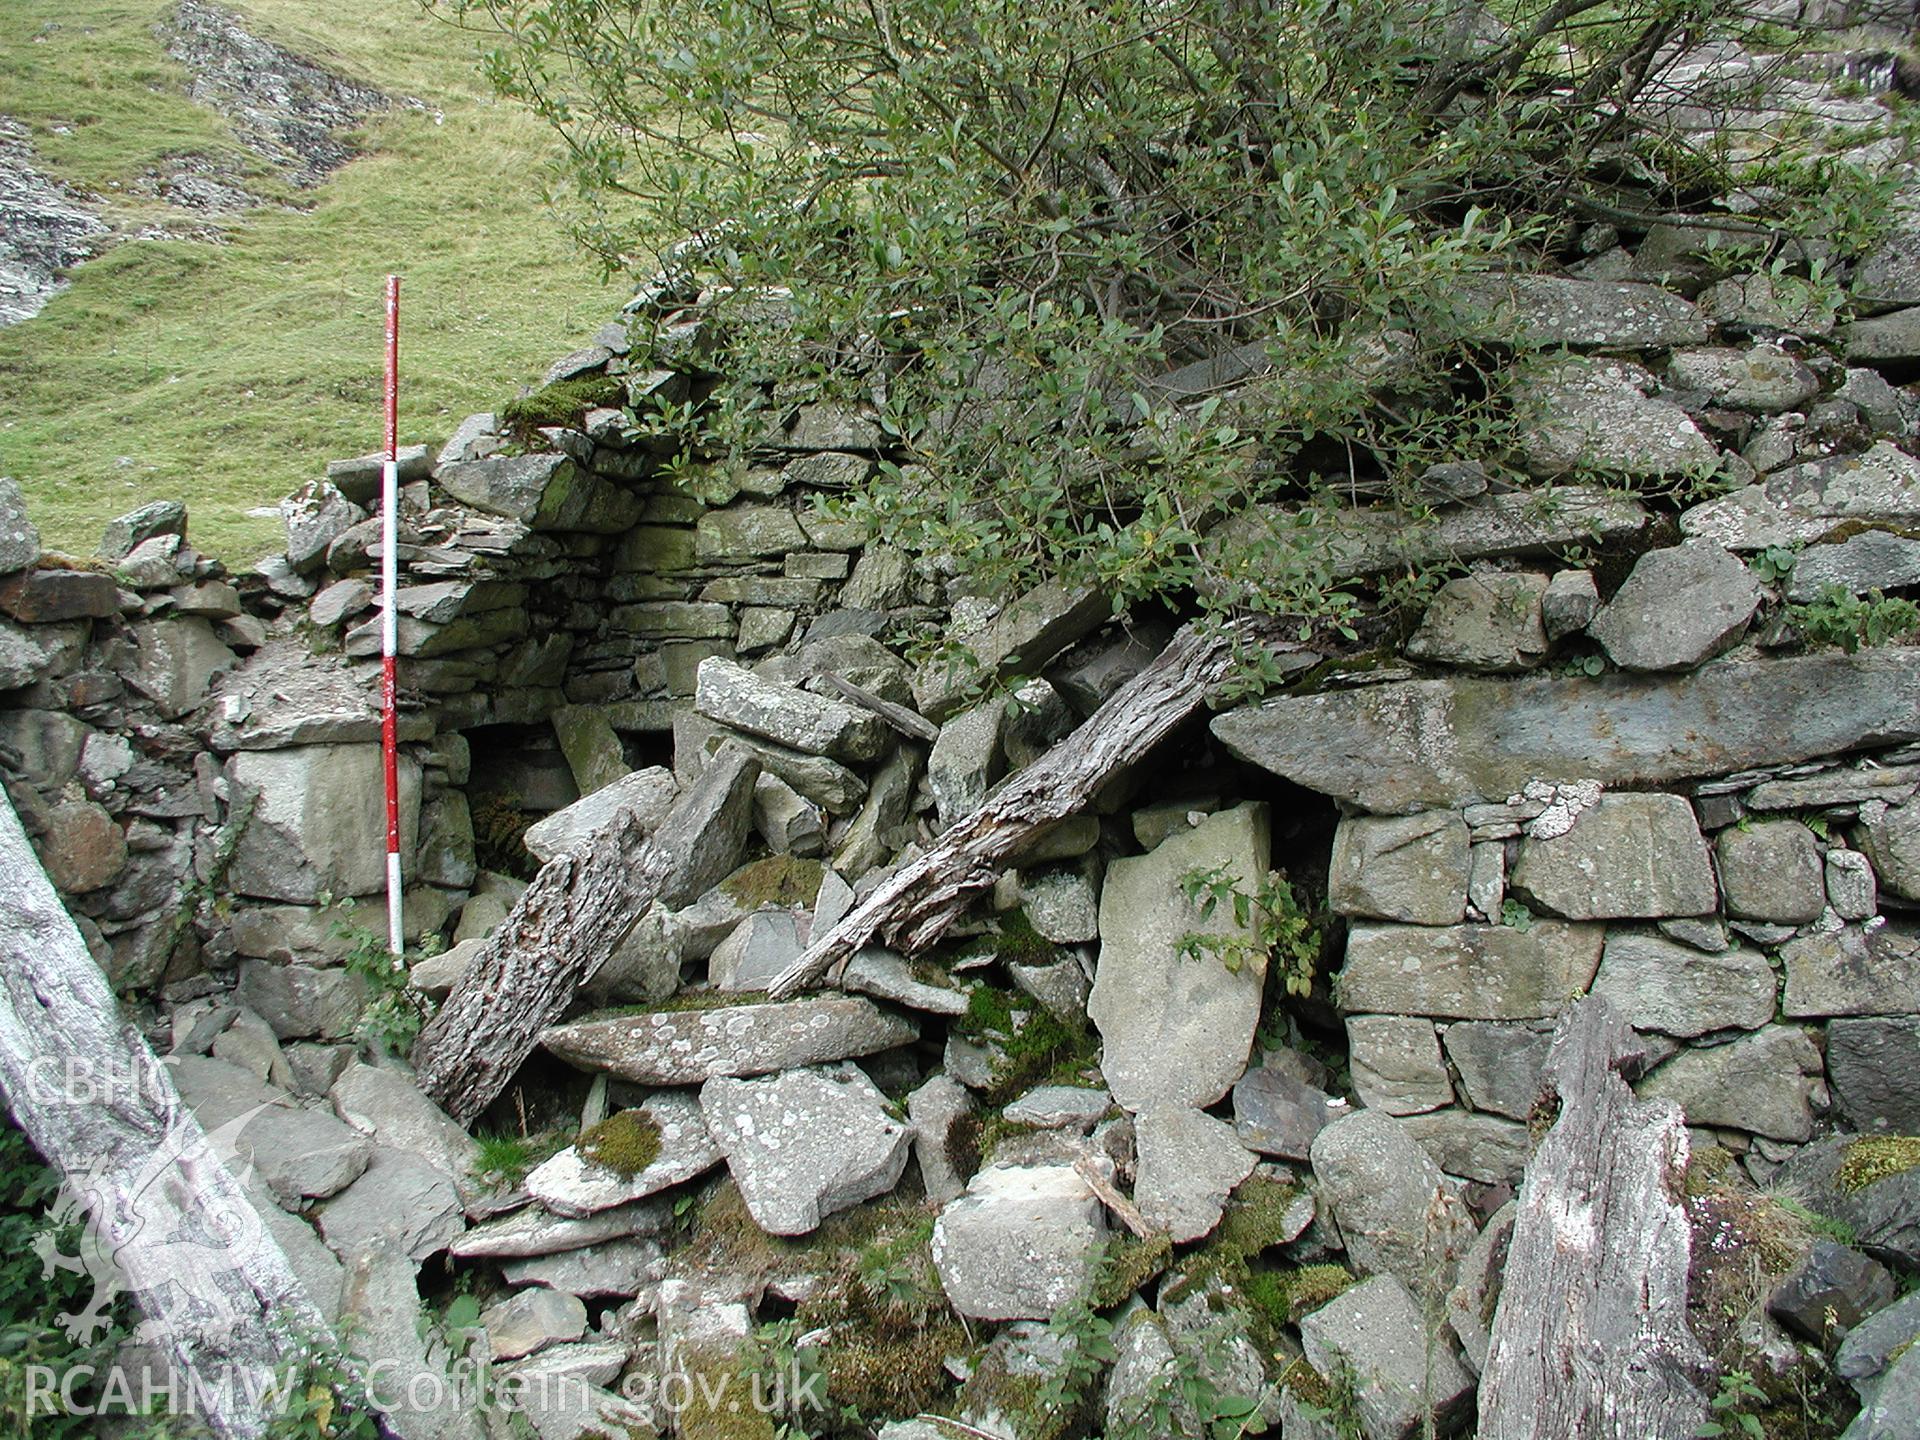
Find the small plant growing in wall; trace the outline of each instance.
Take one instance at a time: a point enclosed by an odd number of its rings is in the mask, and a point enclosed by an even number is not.
[[[1879,589],[1870,589],[1864,597],[1856,596],[1837,584],[1826,584],[1813,602],[1788,606],[1786,614],[1791,623],[1811,645],[1836,645],[1851,655],[1863,647],[1874,648],[1909,637],[1920,628],[1920,607],[1909,600],[1885,597]]]
[[[1239,934],[1190,933],[1182,937],[1177,951],[1185,960],[1209,956],[1218,960],[1230,973],[1239,973],[1250,960],[1263,957],[1279,969],[1288,995],[1303,997],[1310,993],[1321,948],[1321,933],[1282,873],[1270,871],[1255,892],[1249,894],[1226,867],[1190,871],[1180,879],[1182,893],[1202,921],[1210,918],[1223,903],[1229,904]]]
[[[347,945],[344,963],[348,971],[366,981],[369,998],[356,1027],[356,1039],[383,1053],[398,1055],[409,1050],[435,1008],[428,995],[409,984],[411,965],[440,952],[439,936],[424,935],[397,957],[389,951],[386,939],[363,926],[343,919],[334,925],[333,934]]]

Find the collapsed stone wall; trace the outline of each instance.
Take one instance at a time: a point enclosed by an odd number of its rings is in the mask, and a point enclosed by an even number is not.
[[[1230,1331],[1254,1329],[1271,1354],[1362,1376],[1369,1435],[1469,1413],[1515,1188],[1538,1136],[1539,1073],[1555,1020],[1579,994],[1604,994],[1638,1032],[1637,1088],[1671,1100],[1744,1188],[1789,1182],[1858,1243],[1796,1251],[1765,1286],[1742,1343],[1789,1371],[1893,1295],[1889,1272],[1917,1266],[1907,1162],[1841,1183],[1860,1140],[1919,1131],[1920,980],[1920,650],[1808,644],[1788,605],[1920,586],[1920,429],[1895,336],[1920,310],[1897,237],[1856,275],[1859,308],[1914,305],[1845,329],[1781,306],[1769,272],[1631,282],[1659,232],[1561,275],[1502,277],[1488,291],[1489,331],[1539,351],[1516,463],[1437,469],[1430,520],[1363,505],[1320,517],[1335,580],[1452,565],[1406,642],[1362,661],[1303,658],[1280,694],[1189,731],[1019,862],[935,966],[870,949],[835,977],[842,994],[775,1005],[755,998],[817,931],[1111,696],[1171,633],[1159,617],[1113,623],[1105,598],[1049,588],[1005,601],[875,543],[824,508],[887,453],[871,418],[837,406],[793,406],[740,473],[703,473],[695,499],[647,421],[657,403],[698,398],[721,346],[698,309],[645,311],[554,366],[542,391],[402,460],[403,828],[410,928],[454,943],[412,970],[418,991],[444,995],[519,891],[478,859],[501,803],[546,818],[523,837],[533,860],[569,853],[623,807],[651,828],[724,745],[762,766],[750,823],[727,833],[719,881],[688,906],[650,909],[500,1114],[509,1127],[619,1111],[648,1154],[622,1169],[591,1123],[515,1188],[477,1174],[474,1143],[355,1038],[368,995],[334,905],[377,934],[384,834],[374,704],[375,460],[344,461],[286,503],[287,551],[234,578],[186,544],[180,506],[154,506],[114,523],[95,566],[41,556],[16,494],[0,494],[0,716],[9,791],[102,962],[153,1018],[191,1104],[237,1114],[261,1094],[280,1103],[256,1139],[276,1230],[331,1313],[355,1315],[424,1368],[412,1321],[446,1256],[512,1292],[486,1320],[496,1357],[592,1374],[595,1414],[618,1414],[614,1386],[690,1355],[737,1366],[756,1321],[836,1295],[874,1231],[849,1239],[835,1212],[868,1215],[886,1244],[917,1233],[944,1311],[999,1328],[985,1347],[932,1327],[974,1370],[956,1394],[935,1376],[917,1401],[1037,1438],[1060,1419],[1009,1381],[1062,1363],[1040,1322],[1083,1295],[1096,1246],[1139,1263],[1105,1402],[1118,1425],[1177,1363],[1314,1433],[1296,1399],[1325,1394]],[[1250,894],[1273,864],[1323,907],[1314,991],[1294,996],[1257,951],[1186,946],[1190,934],[1250,943],[1254,917],[1195,905],[1194,877],[1220,875]],[[1448,1316],[1432,1370],[1406,1371],[1438,1288]],[[972,659],[908,664],[902,638],[940,632]],[[1707,466],[1736,483],[1684,506],[1657,499]],[[1865,1398],[1907,1338],[1878,1332],[1857,1378]],[[740,1226],[815,1240],[769,1254],[741,1247]],[[701,1199],[693,1246],[656,1195]],[[477,1434],[452,1412],[414,1418],[419,1434]],[[1132,1218],[1169,1246],[1131,1251],[1113,1232]],[[1250,1316],[1246,1277],[1283,1291]],[[906,711],[889,723],[847,687]],[[1284,508],[1236,524],[1291,524]]]

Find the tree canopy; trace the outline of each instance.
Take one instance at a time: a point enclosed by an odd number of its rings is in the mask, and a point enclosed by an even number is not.
[[[562,203],[579,237],[611,268],[644,268],[665,240],[672,275],[730,318],[725,386],[701,414],[696,459],[737,453],[798,398],[835,396],[871,402],[905,458],[851,501],[893,539],[953,561],[993,589],[1048,576],[1105,587],[1117,601],[1193,590],[1280,612],[1326,610],[1331,583],[1310,524],[1291,542],[1237,559],[1202,537],[1250,502],[1366,485],[1389,494],[1436,461],[1498,458],[1503,367],[1457,337],[1462,276],[1521,263],[1593,220],[1642,221],[1622,203],[1663,209],[1761,179],[1745,222],[1767,237],[1761,262],[1805,259],[1781,235],[1838,226],[1830,193],[1841,171],[1792,136],[1786,148],[1675,125],[1675,71],[1730,38],[1779,50],[1800,38],[1715,0],[1397,0],[432,0],[435,9],[498,31],[489,76],[560,129],[572,160]],[[1271,378],[1226,407],[1212,393],[1253,367]],[[1226,583],[1250,565],[1258,587]]]

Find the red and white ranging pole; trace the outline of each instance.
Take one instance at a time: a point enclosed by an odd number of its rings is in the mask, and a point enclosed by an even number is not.
[[[398,503],[397,428],[399,306],[400,276],[386,277],[385,460],[383,467],[381,554],[382,612],[382,742],[387,828],[386,878],[390,952],[397,965],[404,963],[400,819],[397,755],[397,634],[395,596],[397,584],[397,507]]]

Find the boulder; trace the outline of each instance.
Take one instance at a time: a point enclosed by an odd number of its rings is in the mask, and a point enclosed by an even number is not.
[[[1343,1006],[1351,1012],[1386,1012],[1474,1020],[1524,1020],[1556,1016],[1571,997],[1586,991],[1600,962],[1604,927],[1538,920],[1526,929],[1500,925],[1467,925],[1445,928],[1356,923],[1349,928],[1345,965],[1338,978]]]
[[[130,627],[137,650],[132,669],[123,674],[128,685],[151,701],[164,719],[177,719],[198,709],[207,701],[215,677],[238,663],[238,657],[221,641],[205,618],[180,617],[142,622]]]
[[[824,852],[826,840],[825,818],[821,809],[776,776],[763,773],[756,782],[753,811],[754,829],[773,853],[817,857]]]
[[[1856,1418],[1840,1436],[1840,1440],[1903,1440],[1911,1434],[1913,1415],[1920,1412],[1920,1346],[1911,1346],[1890,1364],[1885,1375]]]
[[[1071,1129],[1083,1134],[1087,1132],[1113,1108],[1112,1096],[1104,1089],[1064,1085],[1044,1085],[1028,1091],[1002,1110],[1002,1117],[1009,1122],[1038,1129]]]
[[[323,566],[329,545],[344,532],[367,517],[366,511],[346,498],[337,487],[325,480],[309,482],[282,500],[278,508],[287,534],[286,560],[295,571],[303,574]]]
[[[1456,1108],[1447,1108],[1404,1117],[1403,1128],[1446,1174],[1484,1183],[1518,1185],[1533,1148],[1527,1126],[1515,1121]]]
[[[1821,1347],[1832,1346],[1869,1315],[1893,1303],[1900,1292],[1894,1277],[1885,1267],[1852,1248],[1816,1236],[1808,1252],[1782,1277],[1766,1300],[1767,1312],[1799,1337]]]
[[[281,750],[240,752],[227,761],[226,776],[244,807],[226,881],[236,893],[267,899],[312,903],[324,896],[360,896],[382,891],[386,883],[386,813],[383,761],[378,744],[305,745]],[[410,872],[415,859],[421,791],[421,767],[408,755],[399,758],[402,870]]]
[[[1347,1018],[1350,1066],[1354,1092],[1364,1106],[1400,1116],[1436,1109],[1454,1102],[1452,1085],[1432,1020],[1400,1015],[1354,1015]]]
[[[1850,1327],[1834,1356],[1834,1371],[1850,1383],[1863,1402],[1870,1402],[1879,1381],[1891,1364],[1920,1338],[1920,1292],[1916,1292],[1875,1311]]]
[[[1411,658],[1486,672],[1514,672],[1531,668],[1544,660],[1549,644],[1544,622],[1543,603],[1549,577],[1536,573],[1487,572],[1449,580],[1435,594],[1404,651]]]
[[[1360,1427],[1367,1440],[1400,1440],[1418,1433],[1430,1416],[1442,1434],[1466,1408],[1475,1383],[1458,1361],[1446,1336],[1430,1336],[1426,1316],[1406,1284],[1391,1276],[1377,1276],[1351,1288],[1303,1318],[1300,1327],[1307,1360],[1324,1378],[1350,1377]]]
[[[0,581],[0,610],[22,623],[35,624],[118,616],[121,606],[119,586],[111,576],[82,570],[44,569],[23,572]],[[182,613],[193,613],[182,607],[175,607]]]
[[[1528,473],[1540,478],[1600,474],[1643,480],[1711,473],[1720,463],[1720,451],[1697,428],[1684,409],[1670,401],[1648,398],[1656,380],[1641,367],[1620,361],[1570,358],[1552,362],[1528,375],[1516,389],[1515,407],[1522,419],[1521,450]]]
[[[1024,873],[1020,880],[1021,907],[1036,932],[1056,944],[1070,945],[1088,943],[1098,939],[1098,900],[1094,882],[1084,873],[1076,869]]]
[[[521,1291],[484,1311],[479,1322],[486,1333],[492,1360],[503,1361],[517,1359],[553,1345],[579,1340],[586,1332],[588,1315],[584,1303],[574,1295],[538,1287]]]
[[[782,556],[809,548],[807,537],[791,508],[784,505],[747,505],[707,511],[698,518],[694,551],[698,561],[745,561],[771,556]]]
[[[1313,1139],[1338,1113],[1344,1113],[1344,1105],[1282,1064],[1267,1063],[1250,1068],[1233,1087],[1234,1132],[1244,1146],[1261,1154],[1299,1161],[1307,1160]]]
[[[1874,528],[1847,535],[1844,539],[1812,544],[1800,553],[1787,582],[1787,599],[1803,603],[1816,599],[1829,586],[1837,586],[1850,594],[1859,595],[1873,589],[1889,591],[1920,584],[1920,541],[1888,529]]]
[[[667,1234],[674,1218],[671,1204],[663,1200],[649,1199],[579,1218],[558,1216],[536,1204],[475,1226],[449,1244],[449,1253],[457,1258],[507,1261],[558,1254],[631,1237],[657,1237]]]
[[[1737,918],[1796,925],[1816,920],[1826,906],[1825,867],[1817,841],[1806,825],[1788,819],[1731,826],[1715,836],[1715,856],[1728,914]]]
[[[1860,453],[1806,461],[1773,471],[1760,482],[1696,506],[1681,515],[1681,529],[1689,537],[1716,542],[1732,550],[1751,551],[1817,540],[1846,520],[1909,522],[1920,512],[1920,462],[1884,439]]]
[[[964,1129],[974,1113],[974,1104],[965,1087],[946,1074],[936,1074],[907,1096],[908,1117],[914,1133],[914,1155],[920,1171],[923,1189],[930,1203],[944,1205],[964,1192],[971,1167],[967,1160]]]
[[[1711,955],[1654,935],[1616,930],[1608,937],[1591,991],[1606,996],[1617,1012],[1632,1028],[1687,1038],[1725,1029],[1755,1030],[1774,1018],[1778,980],[1763,956],[1741,948]]]
[[[670,812],[677,794],[673,773],[664,767],[654,767],[627,773],[569,805],[547,815],[527,828],[523,839],[527,849],[543,864],[563,854],[580,856],[590,849],[596,836],[620,814],[631,815],[644,835],[656,830]]]
[[[1471,861],[1468,828],[1457,812],[1441,810],[1405,817],[1354,816],[1343,819],[1336,831],[1328,881],[1329,905],[1338,914],[1427,925],[1454,925],[1464,918]]]
[[[419,1090],[409,1076],[394,1068],[352,1063],[336,1079],[328,1092],[336,1114],[349,1126],[383,1146],[408,1152],[424,1159],[463,1188],[469,1185],[480,1148],[470,1135]]]
[[[869,711],[760,676],[721,656],[704,659],[698,668],[695,708],[702,714],[729,727],[802,752],[856,762],[878,758],[889,738],[883,720]]]
[[[1005,772],[1006,762],[1002,744],[1005,727],[1005,705],[997,700],[960,713],[943,724],[927,759],[927,782],[941,827],[949,826],[980,807],[993,783]]]
[[[1779,952],[1786,974],[1782,1011],[1789,1018],[1887,1015],[1920,1010],[1920,935],[1910,923],[1883,922],[1804,935],[1783,945]]]
[[[931,1253],[945,1293],[957,1312],[971,1319],[991,1320],[1046,1319],[1087,1292],[1092,1276],[1089,1260],[1107,1234],[1104,1207],[1072,1165],[992,1165],[975,1175],[963,1195],[943,1208],[932,1233]]]
[[[1477,1375],[1484,1370],[1504,1272],[1518,1210],[1517,1203],[1509,1201],[1490,1217],[1460,1263],[1458,1283],[1446,1298],[1446,1319],[1460,1345],[1465,1364]]]
[[[454,498],[478,510],[512,520],[536,531],[581,531],[606,534],[624,534],[640,519],[643,507],[639,497],[578,468],[569,457],[551,452],[440,464],[434,480]]]
[[[1668,370],[1669,383],[1678,388],[1701,392],[1718,405],[1765,414],[1797,409],[1820,393],[1821,382],[1806,365],[1774,343],[1760,341],[1745,350],[1722,348],[1680,351],[1673,356]]]
[[[39,533],[29,518],[24,500],[17,482],[10,477],[0,477],[0,574],[12,574],[26,569],[35,564],[41,553]]]
[[[1710,322],[1690,303],[1653,285],[1625,282],[1593,281],[1524,274],[1505,273],[1471,278],[1460,291],[1463,312],[1472,317],[1465,330],[1467,338],[1547,349],[1559,346],[1634,349],[1654,349],[1703,343],[1710,335]]]
[[[1176,1244],[1204,1238],[1219,1224],[1228,1196],[1252,1171],[1258,1157],[1239,1142],[1232,1126],[1200,1111],[1179,1105],[1156,1105],[1142,1111],[1134,1120],[1138,1162],[1133,1198],[1142,1215],[1156,1228],[1164,1229]]]
[[[680,1092],[664,1092],[650,1097],[636,1110],[619,1112],[578,1140],[533,1170],[523,1183],[527,1193],[554,1214],[578,1218],[621,1207],[698,1176],[713,1167],[721,1158],[693,1096]],[[632,1146],[644,1147],[633,1158],[637,1168],[629,1168],[624,1157]]]
[[[799,1235],[815,1230],[825,1216],[894,1189],[905,1167],[914,1129],[896,1119],[886,1098],[857,1066],[845,1064],[825,1068],[793,1070],[755,1080],[716,1078],[705,1082],[700,1093],[700,1109],[755,1222],[772,1235]]]
[[[916,1039],[917,1025],[859,998],[828,996],[781,1003],[750,1004],[590,1018],[554,1027],[542,1033],[542,1043],[552,1054],[582,1069],[603,1072],[642,1085],[693,1085],[718,1076],[748,1076],[872,1054]]]
[[[404,1254],[417,1263],[446,1248],[465,1229],[464,1210],[452,1180],[429,1162],[407,1152],[376,1145],[364,1174],[347,1190],[322,1204],[317,1211],[321,1234],[334,1253],[351,1265],[358,1257],[385,1249]]]
[[[949,1016],[963,1015],[968,1007],[971,987],[959,987],[947,982],[935,966],[917,974],[914,966],[892,951],[869,947],[858,952],[847,964],[840,979],[842,988],[911,1009]],[[792,955],[796,959],[800,952],[797,948]]]
[[[1845,1226],[1860,1248],[1881,1261],[1908,1273],[1920,1265],[1920,1139],[1910,1135],[1836,1135],[1806,1145],[1788,1159],[1775,1178],[1775,1185],[1801,1199],[1810,1209]]]
[[[1920,1134],[1920,1093],[1912,1079],[1920,1070],[1920,1015],[1905,1015],[1835,1019],[1827,1028],[1827,1066],[1836,1110],[1859,1130],[1904,1135]]]
[[[564,706],[554,712],[551,721],[556,738],[581,796],[586,797],[612,785],[629,773],[622,743],[602,709],[588,706]]]
[[[210,1135],[216,1151],[229,1152],[240,1166],[247,1166],[281,1205],[292,1211],[312,1200],[334,1196],[352,1184],[368,1169],[375,1147],[329,1114],[296,1106],[282,1089],[267,1084],[239,1066],[212,1059],[189,1057],[170,1061],[174,1082],[184,1101]]]
[[[530,1260],[515,1260],[500,1268],[507,1284],[538,1284],[592,1301],[612,1297],[631,1298],[648,1286],[666,1279],[666,1257],[654,1241],[626,1238],[564,1251],[556,1256],[535,1256]]]
[[[234,998],[264,1019],[280,1040],[311,1038],[340,1039],[353,1036],[368,1000],[368,985],[360,975],[344,969],[249,960],[242,963]]]
[[[1909,802],[1863,809],[1857,837],[1859,847],[1872,864],[1882,890],[1906,900],[1920,900],[1920,804]]]
[[[1096,591],[1069,591],[1051,582],[1012,600],[980,631],[961,640],[961,657],[942,656],[926,663],[913,678],[916,709],[938,724],[963,706],[975,686],[1015,673],[1038,674],[1054,657],[1108,620],[1113,612],[1108,598]]]
[[[1648,785],[1780,764],[1920,737],[1920,652],[1897,648],[1711,665],[1677,677],[1610,675],[1594,678],[1533,677],[1507,681],[1459,678],[1393,683],[1269,700],[1216,716],[1212,731],[1234,755],[1304,786],[1377,813],[1400,813],[1516,794],[1532,781],[1595,780],[1607,786]]]
[[[341,1305],[342,1328],[354,1337],[355,1353],[378,1358],[377,1373],[369,1375],[371,1396],[380,1406],[393,1434],[403,1440],[482,1440],[483,1431],[472,1409],[472,1398],[449,1370],[446,1348],[430,1344],[431,1324],[418,1292],[415,1261],[391,1247],[381,1246],[349,1258]]]
[[[1582,810],[1570,828],[1556,837],[1537,834],[1523,843],[1508,885],[1548,912],[1575,920],[1703,915],[1716,911],[1719,898],[1711,863],[1692,808],[1684,797],[1661,794],[1613,794]]]
[[[1615,663],[1629,670],[1655,671],[1689,669],[1722,652],[1737,640],[1762,599],[1759,584],[1741,561],[1717,545],[1692,543],[1642,554],[1622,586],[1587,628]]]
[[[125,834],[107,811],[89,801],[69,801],[50,807],[45,814],[45,830],[39,839],[39,853],[49,879],[63,893],[76,896],[111,884],[125,869],[128,854]]]
[[[1651,1073],[1634,1088],[1644,1098],[1671,1099],[1680,1105],[1690,1126],[1737,1128],[1775,1140],[1798,1143],[1810,1138],[1812,1124],[1810,1098],[1821,1072],[1821,1055],[1809,1032],[1798,1026],[1770,1025],[1723,1045],[1683,1050]]]
[[[1554,573],[1541,597],[1542,627],[1550,641],[1583,631],[1598,612],[1600,604],[1596,583],[1590,570],[1563,570]]]
[[[1148,855],[1115,860],[1109,867],[1100,902],[1101,951],[1087,1012],[1104,1040],[1103,1072],[1118,1103],[1135,1111],[1157,1104],[1208,1106],[1222,1097],[1244,1070],[1258,1020],[1266,967],[1264,956],[1248,956],[1234,969],[1207,952],[1191,958],[1181,954],[1181,942],[1188,934],[1243,938],[1251,927],[1235,923],[1233,904],[1220,904],[1204,918],[1182,891],[1183,878],[1197,871],[1222,871],[1244,894],[1253,895],[1267,874],[1269,843],[1267,808],[1254,803],[1212,816],[1198,828],[1170,837]]]
[[[1338,1223],[1351,1259],[1367,1272],[1393,1276],[1413,1288],[1450,1287],[1456,1262],[1475,1236],[1473,1223],[1438,1169],[1399,1121],[1376,1110],[1361,1110],[1335,1120],[1316,1136],[1309,1155],[1320,1195]]]
[[[746,917],[713,952],[708,961],[708,981],[716,990],[728,992],[762,992],[805,951],[804,915],[787,909],[765,908]],[[863,986],[843,984],[844,989],[861,990]]]

